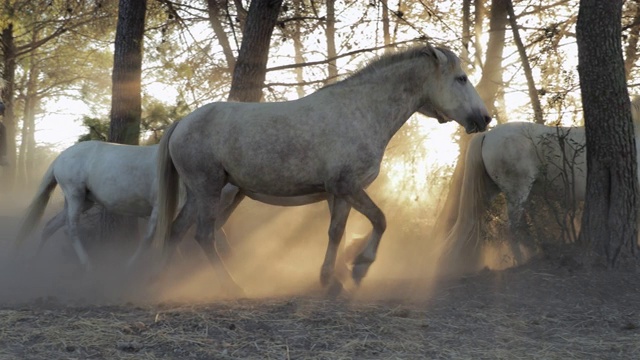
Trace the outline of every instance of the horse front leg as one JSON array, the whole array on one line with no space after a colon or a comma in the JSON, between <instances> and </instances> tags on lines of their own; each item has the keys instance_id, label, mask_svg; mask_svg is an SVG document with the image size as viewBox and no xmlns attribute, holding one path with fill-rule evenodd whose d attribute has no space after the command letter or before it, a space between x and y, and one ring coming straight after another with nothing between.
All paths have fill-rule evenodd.
<instances>
[{"instance_id":1,"label":"horse front leg","mask_svg":"<svg viewBox=\"0 0 640 360\"><path fill-rule=\"evenodd\" d=\"M328 246L323 264L321 268L320 281L323 287L328 287L328 296L335 297L342 291L343 285L335 276L335 267L338 250L345 230L346 224L351 207L347 201L343 198L335 197L329 203L331 218L328 234L329 238Z\"/></svg>"},{"instance_id":2,"label":"horse front leg","mask_svg":"<svg viewBox=\"0 0 640 360\"><path fill-rule=\"evenodd\" d=\"M363 188L354 194L347 196L346 199L352 207L369 219L372 224L373 228L368 241L362 250L356 257L353 262L352 277L356 284L359 284L366 274L370 266L375 260L377 254L377 250L382 236L386 228L386 219L383 213L380 209L371 199L367 194Z\"/></svg>"}]
</instances>

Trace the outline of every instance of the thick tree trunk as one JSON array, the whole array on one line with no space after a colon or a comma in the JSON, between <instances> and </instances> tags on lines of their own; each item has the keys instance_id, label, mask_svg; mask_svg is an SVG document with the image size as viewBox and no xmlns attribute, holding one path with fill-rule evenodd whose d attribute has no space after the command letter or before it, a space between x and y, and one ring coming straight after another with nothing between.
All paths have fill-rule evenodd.
<instances>
[{"instance_id":1,"label":"thick tree trunk","mask_svg":"<svg viewBox=\"0 0 640 360\"><path fill-rule=\"evenodd\" d=\"M271 38L282 4L282 0L253 0L249 8L241 46L233 75L232 84L228 98L231 101L257 102L262 100L262 90L266 75L266 66L268 59Z\"/></svg>"},{"instance_id":2,"label":"thick tree trunk","mask_svg":"<svg viewBox=\"0 0 640 360\"><path fill-rule=\"evenodd\" d=\"M634 253L637 249L636 235L637 229L638 188L637 177L636 148L628 92L626 86L621 40L621 24L622 0L581 0L576 28L579 64L578 68L585 122L587 153L587 191L580 238L582 242L591 245L595 252L605 258L608 266L616 265L620 255Z\"/></svg>"},{"instance_id":3,"label":"thick tree trunk","mask_svg":"<svg viewBox=\"0 0 640 360\"><path fill-rule=\"evenodd\" d=\"M119 0L119 12L116 33L114 57L114 64L112 76L112 102L109 141L126 144L138 144L140 133L141 103L141 75L143 40L146 10L146 0Z\"/></svg>"},{"instance_id":4,"label":"thick tree trunk","mask_svg":"<svg viewBox=\"0 0 640 360\"><path fill-rule=\"evenodd\" d=\"M14 101L16 61L16 48L14 40L13 27L13 23L8 23L2 30L2 45L4 59L3 74L2 78L5 82L5 86L2 92L2 101L5 107L4 111L3 122L5 129L7 158L9 165L4 167L2 173L2 191L9 192L13 190L15 179L16 149L16 124L14 112Z\"/></svg>"},{"instance_id":5,"label":"thick tree trunk","mask_svg":"<svg viewBox=\"0 0 640 360\"><path fill-rule=\"evenodd\" d=\"M110 127L108 141L125 144L138 145L140 134L141 108L141 77L143 46L146 10L146 0L119 0L119 12L115 40L114 63L112 78L112 103ZM137 235L137 218L112 214L104 209L101 213L101 222L100 237L102 242L125 241L131 238L132 234Z\"/></svg>"}]
</instances>

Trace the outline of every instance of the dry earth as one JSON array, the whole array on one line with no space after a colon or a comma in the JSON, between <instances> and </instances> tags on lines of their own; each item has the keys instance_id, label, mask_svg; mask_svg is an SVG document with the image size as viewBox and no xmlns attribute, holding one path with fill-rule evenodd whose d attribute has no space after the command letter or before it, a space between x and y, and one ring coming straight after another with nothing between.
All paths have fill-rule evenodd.
<instances>
[{"instance_id":1,"label":"dry earth","mask_svg":"<svg viewBox=\"0 0 640 360\"><path fill-rule=\"evenodd\" d=\"M281 285L282 277L270 284L272 263L255 268L253 273L238 275L241 284L253 279L263 284L246 299L220 299L210 294L187 297L190 288L214 286L207 274L185 286L186 274L196 273L192 268L173 277L173 284L159 289L145 288L122 273L119 268L110 268L109 277L80 275L69 259L69 246L52 240L56 244L47 250L47 261L34 262L18 254L12 254L9 245L3 246L0 268L0 359L496 359L637 359L640 355L640 274L633 269L609 270L580 266L568 256L540 258L520 267L499 271L485 271L469 277L437 282L424 278L400 280L392 271L403 264L385 260L383 254L392 254L391 249L381 248L381 256L361 289L334 300L324 299L315 286L322 247L313 250L313 262L293 250L292 258L304 257L300 262L312 262L297 278L291 268L281 268L299 286L286 288ZM15 228L16 216L1 218L3 229ZM199 262L186 251L186 263ZM4 240L8 245L11 231L6 230Z\"/></svg>"}]
</instances>

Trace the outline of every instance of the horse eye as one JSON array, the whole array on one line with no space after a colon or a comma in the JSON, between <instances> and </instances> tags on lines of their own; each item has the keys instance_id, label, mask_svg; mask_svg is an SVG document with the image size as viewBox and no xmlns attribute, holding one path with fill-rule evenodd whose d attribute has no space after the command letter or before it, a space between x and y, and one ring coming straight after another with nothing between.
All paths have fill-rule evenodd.
<instances>
[{"instance_id":1,"label":"horse eye","mask_svg":"<svg viewBox=\"0 0 640 360\"><path fill-rule=\"evenodd\" d=\"M463 85L467 83L468 79L466 75L461 75L456 78L456 79L459 83L463 84Z\"/></svg>"}]
</instances>

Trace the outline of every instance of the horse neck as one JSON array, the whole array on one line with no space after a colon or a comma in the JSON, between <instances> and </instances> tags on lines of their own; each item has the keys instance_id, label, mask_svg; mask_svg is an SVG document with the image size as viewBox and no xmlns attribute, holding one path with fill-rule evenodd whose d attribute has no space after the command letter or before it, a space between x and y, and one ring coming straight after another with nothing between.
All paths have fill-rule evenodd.
<instances>
[{"instance_id":1,"label":"horse neck","mask_svg":"<svg viewBox=\"0 0 640 360\"><path fill-rule=\"evenodd\" d=\"M362 94L361 98L368 102L364 106L368 107L371 114L368 118L372 123L370 128L375 129L380 140L388 143L395 134L420 107L424 101L423 90L424 83L429 80L424 74L421 80L420 75L425 73L423 62L414 61L411 67L406 64L398 64L377 72L371 78L358 81L351 89L353 94ZM422 69L417 69L417 62L421 65Z\"/></svg>"}]
</instances>

